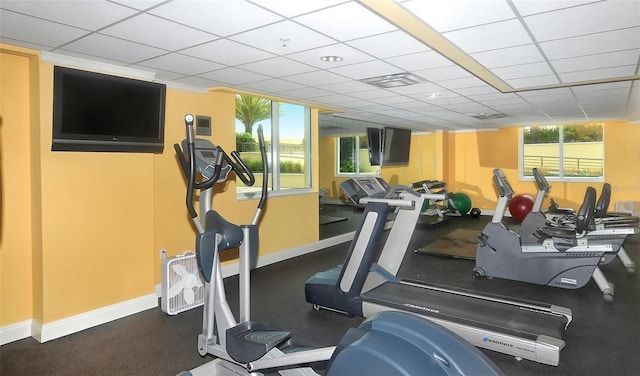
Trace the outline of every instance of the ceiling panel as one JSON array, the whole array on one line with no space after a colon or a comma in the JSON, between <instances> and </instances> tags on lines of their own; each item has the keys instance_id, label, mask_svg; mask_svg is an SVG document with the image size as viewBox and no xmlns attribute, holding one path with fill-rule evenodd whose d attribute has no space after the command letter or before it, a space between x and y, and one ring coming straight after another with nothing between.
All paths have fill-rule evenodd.
<instances>
[{"instance_id":1,"label":"ceiling panel","mask_svg":"<svg viewBox=\"0 0 640 376\"><path fill-rule=\"evenodd\" d=\"M289 54L301 51L313 49L323 46L334 44L335 40L291 21L286 20L281 22L265 26L232 36L230 39L243 43L260 46L260 48L269 52L279 55Z\"/></svg>"},{"instance_id":2,"label":"ceiling panel","mask_svg":"<svg viewBox=\"0 0 640 376\"><path fill-rule=\"evenodd\" d=\"M347 117L422 130L458 130L512 125L547 124L557 121L583 121L602 118L640 120L640 83L631 83L640 79L640 1L557 0L553 1L510 0L388 1L381 7L374 1L332 0L301 1L297 0L124 0L6 1L0 1L0 38L1 42L48 52L45 56L66 56L149 71L160 81L202 91L221 85L245 91L335 108ZM416 84L383 89L358 80L410 71L421 80ZM489 121L471 118L476 112L503 113L508 117ZM340 56L341 61L330 62L319 60L323 56ZM416 14L425 24L410 24Z\"/></svg>"},{"instance_id":3,"label":"ceiling panel","mask_svg":"<svg viewBox=\"0 0 640 376\"><path fill-rule=\"evenodd\" d=\"M161 48L172 51L182 49L218 38L211 34L169 21L163 19L158 17L146 14L141 14L114 25L101 30L99 33ZM164 30L158 34L157 30Z\"/></svg>"},{"instance_id":4,"label":"ceiling panel","mask_svg":"<svg viewBox=\"0 0 640 376\"><path fill-rule=\"evenodd\" d=\"M530 29L538 42L554 40L608 31L640 26L640 1L610 1L606 2L599 2L525 17L524 21ZM570 19L579 20L579 22L566 22Z\"/></svg>"},{"instance_id":5,"label":"ceiling panel","mask_svg":"<svg viewBox=\"0 0 640 376\"><path fill-rule=\"evenodd\" d=\"M41 45L49 47L57 47L87 34L87 31L78 28L44 20L13 12L3 10L0 14L0 28L3 38L11 38L19 43L24 42L33 45ZM29 28L24 26L29 24Z\"/></svg>"},{"instance_id":6,"label":"ceiling panel","mask_svg":"<svg viewBox=\"0 0 640 376\"><path fill-rule=\"evenodd\" d=\"M586 56L603 53L634 49L640 47L640 27L605 32L597 34L581 36L539 43L542 49L549 60Z\"/></svg>"},{"instance_id":7,"label":"ceiling panel","mask_svg":"<svg viewBox=\"0 0 640 376\"><path fill-rule=\"evenodd\" d=\"M274 55L266 51L226 39L220 39L182 50L181 53L192 56L213 61L230 66L236 66L247 63L270 58Z\"/></svg>"},{"instance_id":8,"label":"ceiling panel","mask_svg":"<svg viewBox=\"0 0 640 376\"><path fill-rule=\"evenodd\" d=\"M136 10L117 4L103 0L81 1L58 1L36 0L23 1L3 0L1 8L13 11L62 24L83 28L87 30L96 30L105 27L122 19L136 14Z\"/></svg>"},{"instance_id":9,"label":"ceiling panel","mask_svg":"<svg viewBox=\"0 0 640 376\"><path fill-rule=\"evenodd\" d=\"M349 2L340 5L316 12L294 18L294 20L336 39L343 41L347 41L368 36L392 31L397 29L393 25L374 14L355 2Z\"/></svg>"},{"instance_id":10,"label":"ceiling panel","mask_svg":"<svg viewBox=\"0 0 640 376\"><path fill-rule=\"evenodd\" d=\"M89 55L121 61L129 63L134 63L161 55L168 51L157 48L121 39L99 34L92 34L65 45L62 49L71 51L80 52Z\"/></svg>"},{"instance_id":11,"label":"ceiling panel","mask_svg":"<svg viewBox=\"0 0 640 376\"><path fill-rule=\"evenodd\" d=\"M418 0L411 0L403 3L402 5L428 24L440 32L444 32L476 26L515 18L515 15L508 5L506 1L472 1L458 0L436 1L431 2Z\"/></svg>"},{"instance_id":12,"label":"ceiling panel","mask_svg":"<svg viewBox=\"0 0 640 376\"><path fill-rule=\"evenodd\" d=\"M150 13L168 19L221 36L227 36L252 29L278 21L283 18L274 13L242 0L227 1L223 0L201 1L176 0L168 2L150 10Z\"/></svg>"},{"instance_id":13,"label":"ceiling panel","mask_svg":"<svg viewBox=\"0 0 640 376\"><path fill-rule=\"evenodd\" d=\"M468 53L472 53L491 50L530 44L533 42L523 26L519 21L515 19L478 26L460 30L443 33L445 37Z\"/></svg>"}]
</instances>

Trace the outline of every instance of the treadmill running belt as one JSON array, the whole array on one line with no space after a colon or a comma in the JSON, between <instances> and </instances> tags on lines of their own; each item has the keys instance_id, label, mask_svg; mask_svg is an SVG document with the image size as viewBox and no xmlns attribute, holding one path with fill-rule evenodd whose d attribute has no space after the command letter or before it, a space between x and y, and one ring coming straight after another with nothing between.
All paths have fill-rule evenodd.
<instances>
[{"instance_id":1,"label":"treadmill running belt","mask_svg":"<svg viewBox=\"0 0 640 376\"><path fill-rule=\"evenodd\" d=\"M421 287L399 283L387 282L362 295L364 301L418 314L503 333L534 340L541 334L560 339L568 322L567 317L549 312L544 312L508 304L431 289L427 286Z\"/></svg>"}]
</instances>

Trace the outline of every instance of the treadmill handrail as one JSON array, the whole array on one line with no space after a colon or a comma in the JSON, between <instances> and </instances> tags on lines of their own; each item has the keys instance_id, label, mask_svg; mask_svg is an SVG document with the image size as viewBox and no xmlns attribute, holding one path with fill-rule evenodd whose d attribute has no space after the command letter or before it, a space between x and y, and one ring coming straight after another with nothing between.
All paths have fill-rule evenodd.
<instances>
[{"instance_id":1,"label":"treadmill handrail","mask_svg":"<svg viewBox=\"0 0 640 376\"><path fill-rule=\"evenodd\" d=\"M401 198L392 199L388 198L381 198L365 197L359 200L360 204L366 205L371 202L385 203L391 206L399 207L404 208L414 208L415 202L411 201L405 200ZM428 200L441 201L446 200L447 196L443 194L420 194L421 197Z\"/></svg>"}]
</instances>

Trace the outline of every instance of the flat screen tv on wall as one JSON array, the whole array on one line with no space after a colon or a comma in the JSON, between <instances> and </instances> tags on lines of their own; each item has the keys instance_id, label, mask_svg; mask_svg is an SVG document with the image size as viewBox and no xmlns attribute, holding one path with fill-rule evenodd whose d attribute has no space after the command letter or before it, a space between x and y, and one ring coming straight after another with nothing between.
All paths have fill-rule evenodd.
<instances>
[{"instance_id":1,"label":"flat screen tv on wall","mask_svg":"<svg viewBox=\"0 0 640 376\"><path fill-rule=\"evenodd\" d=\"M383 129L379 128L368 127L366 130L368 143L369 161L371 166L380 166L382 161L382 147L383 133Z\"/></svg>"},{"instance_id":2,"label":"flat screen tv on wall","mask_svg":"<svg viewBox=\"0 0 640 376\"><path fill-rule=\"evenodd\" d=\"M383 166L394 165L407 165L409 162L409 157L411 138L411 130L407 129L390 127L384 127L383 148L383 157L382 164Z\"/></svg>"},{"instance_id":3,"label":"flat screen tv on wall","mask_svg":"<svg viewBox=\"0 0 640 376\"><path fill-rule=\"evenodd\" d=\"M83 151L159 153L163 151L164 143L164 126L166 86L162 84L55 66L54 71L53 119L52 151Z\"/></svg>"}]
</instances>

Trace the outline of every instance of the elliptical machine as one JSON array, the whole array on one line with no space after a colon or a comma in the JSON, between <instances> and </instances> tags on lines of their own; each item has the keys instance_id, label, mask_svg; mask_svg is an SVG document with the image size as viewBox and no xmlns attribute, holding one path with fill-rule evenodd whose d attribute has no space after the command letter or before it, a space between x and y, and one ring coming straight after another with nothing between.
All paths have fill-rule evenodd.
<instances>
[{"instance_id":1,"label":"elliptical machine","mask_svg":"<svg viewBox=\"0 0 640 376\"><path fill-rule=\"evenodd\" d=\"M417 317L397 312L384 312L365 321L357 328L350 329L337 346L321 348L303 348L297 345L288 332L271 325L250 320L250 270L258 255L258 224L267 199L268 168L262 127L257 128L263 166L263 181L260 200L251 224L236 225L227 221L212 208L213 188L216 183L225 181L231 171L246 185L254 185L255 177L236 151L232 151L230 156L220 147L207 140L194 138L193 115L187 114L185 118L187 137L180 145L174 145L182 171L187 179L186 206L197 230L196 251L199 269L205 281L205 298L202 333L198 337L198 350L201 356L212 355L217 359L180 375L261 375L260 370L278 371L281 375L317 375L307 364L328 360L326 375L364 374L369 375L405 375L409 374L460 375L469 374L502 375L501 371L482 353L448 330ZM222 277L219 252L239 247L240 285L240 321L236 321L227 301ZM200 217L193 206L195 189L199 190ZM202 180L196 182L196 172L202 176Z\"/></svg>"},{"instance_id":2,"label":"elliptical machine","mask_svg":"<svg viewBox=\"0 0 640 376\"><path fill-rule=\"evenodd\" d=\"M584 235L592 220L595 206L595 189L588 187L583 204L578 212L578 218L575 231L569 236L555 239L545 238L534 244L524 244L519 234L509 229L502 220L508 203L514 192L504 173L499 169L493 169L493 179L500 196L492 221L488 223L478 237L479 241L476 251L476 265L473 271L473 278L494 277L569 289L577 289L583 287L592 278L601 290L606 301L613 302L613 287L605 278L598 266L605 254L614 252L611 244L589 244ZM564 243L561 247L560 240Z\"/></svg>"}]
</instances>

